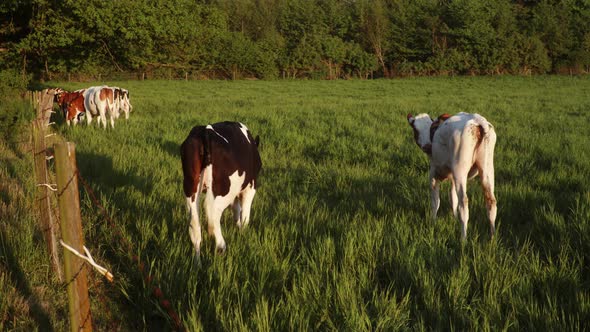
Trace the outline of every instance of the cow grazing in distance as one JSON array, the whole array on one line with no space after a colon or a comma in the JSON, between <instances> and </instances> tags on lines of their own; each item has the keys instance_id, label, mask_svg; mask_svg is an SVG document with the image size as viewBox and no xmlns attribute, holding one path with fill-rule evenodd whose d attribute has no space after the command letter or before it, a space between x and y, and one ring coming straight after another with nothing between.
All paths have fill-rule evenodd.
<instances>
[{"instance_id":1,"label":"cow grazing in distance","mask_svg":"<svg viewBox=\"0 0 590 332\"><path fill-rule=\"evenodd\" d=\"M84 94L84 104L86 111L87 124L90 125L93 116L99 117L97 118L99 128L101 123L106 130L107 127L107 113L109 116L111 125L114 129L114 120L119 117L118 108L115 107L115 101L113 88L110 88L106 86L95 86L87 89Z\"/></svg>"},{"instance_id":2,"label":"cow grazing in distance","mask_svg":"<svg viewBox=\"0 0 590 332\"><path fill-rule=\"evenodd\" d=\"M129 113L133 110L129 100L129 91L125 89L117 87L110 87L113 91L114 97L114 107L115 111L114 114L116 114L118 119L120 115L121 111L125 114L125 119L128 120L129 118Z\"/></svg>"},{"instance_id":3,"label":"cow grazing in distance","mask_svg":"<svg viewBox=\"0 0 590 332\"><path fill-rule=\"evenodd\" d=\"M132 110L133 107L130 103L129 95L129 91L127 89L117 88L115 89L118 89L118 94L119 106L121 110L125 113L125 120L129 119L129 115Z\"/></svg>"},{"instance_id":4,"label":"cow grazing in distance","mask_svg":"<svg viewBox=\"0 0 590 332\"><path fill-rule=\"evenodd\" d=\"M258 149L259 137L253 138L247 127L239 122L221 122L205 126L195 126L182 144L180 149L184 179L183 187L191 220L189 228L190 237L195 250L195 256L199 258L201 242L201 230L199 218L199 196L201 192L205 192L205 210L208 222L208 233L215 236L216 246L216 252L224 253L226 246L221 230L220 221L223 212L228 206L232 205L234 219L239 228L248 226L252 202L257 189L257 177L262 165Z\"/></svg>"},{"instance_id":5,"label":"cow grazing in distance","mask_svg":"<svg viewBox=\"0 0 590 332\"><path fill-rule=\"evenodd\" d=\"M457 207L462 225L461 239L465 241L469 215L467 189L467 180L473 178L479 174L485 198L490 226L490 236L494 236L497 208L494 193L494 166L493 159L496 136L494 128L485 118L478 114L461 113L451 116L444 114L434 121L426 114L420 114L415 117L408 113L407 119L414 132L414 137L417 144L430 158L430 177L432 215L435 221L440 202L439 194L440 182L447 179L451 179L451 201L453 213L457 218Z\"/></svg>"},{"instance_id":6,"label":"cow grazing in distance","mask_svg":"<svg viewBox=\"0 0 590 332\"><path fill-rule=\"evenodd\" d=\"M54 100L57 103L61 110L68 126L71 124L75 125L79 122L81 117L85 115L86 112L84 104L84 97L85 89L78 90L73 92L68 92L60 89L55 95Z\"/></svg>"}]
</instances>

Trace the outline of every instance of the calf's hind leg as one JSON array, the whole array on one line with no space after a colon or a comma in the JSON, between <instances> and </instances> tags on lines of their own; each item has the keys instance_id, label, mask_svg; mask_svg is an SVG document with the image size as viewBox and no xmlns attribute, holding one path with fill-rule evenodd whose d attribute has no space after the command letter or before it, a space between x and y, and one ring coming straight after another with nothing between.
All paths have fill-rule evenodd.
<instances>
[{"instance_id":1,"label":"calf's hind leg","mask_svg":"<svg viewBox=\"0 0 590 332\"><path fill-rule=\"evenodd\" d=\"M233 216L234 222L238 225L236 226L241 227L241 211L240 200L237 196L232 204Z\"/></svg>"},{"instance_id":2,"label":"calf's hind leg","mask_svg":"<svg viewBox=\"0 0 590 332\"><path fill-rule=\"evenodd\" d=\"M195 255L198 259L200 255L200 248L202 239L201 230L199 219L199 196L198 192L192 197L186 197L187 205L190 215L191 219L189 227L189 234L195 251Z\"/></svg>"},{"instance_id":3,"label":"calf's hind leg","mask_svg":"<svg viewBox=\"0 0 590 332\"><path fill-rule=\"evenodd\" d=\"M451 177L450 181L451 183L450 198L452 210L454 217L456 218L458 217L457 213L458 203L457 191L455 185L455 183L452 177Z\"/></svg>"},{"instance_id":4,"label":"calf's hind leg","mask_svg":"<svg viewBox=\"0 0 590 332\"><path fill-rule=\"evenodd\" d=\"M455 183L455 187L457 192L458 204L458 209L460 220L462 224L462 229L461 238L464 242L466 240L466 236L468 225L469 213L469 209L468 204L469 200L467 194L467 179L466 172L460 172L460 171L453 174L453 176Z\"/></svg>"},{"instance_id":5,"label":"calf's hind leg","mask_svg":"<svg viewBox=\"0 0 590 332\"><path fill-rule=\"evenodd\" d=\"M493 237L495 233L495 221L497 213L497 204L496 199L494 193L494 172L493 165L488 165L484 171L480 171L481 177L481 182L483 193L484 194L490 227L490 236Z\"/></svg>"},{"instance_id":6,"label":"calf's hind leg","mask_svg":"<svg viewBox=\"0 0 590 332\"><path fill-rule=\"evenodd\" d=\"M208 227L208 231L209 235L215 236L216 246L216 252L221 254L225 252L226 248L226 244L221 231L221 227L220 223L222 214L225 209L232 202L227 200L227 197L214 197L212 190L208 190L206 196L205 203L205 207L207 215Z\"/></svg>"},{"instance_id":7,"label":"calf's hind leg","mask_svg":"<svg viewBox=\"0 0 590 332\"><path fill-rule=\"evenodd\" d=\"M492 238L495 234L495 223L497 212L497 202L494 193L494 161L493 163L494 150L496 139L496 135L494 131L490 131L482 143L484 147L481 151L478 160L478 168L482 187L486 203L486 207L490 226L490 235Z\"/></svg>"}]
</instances>

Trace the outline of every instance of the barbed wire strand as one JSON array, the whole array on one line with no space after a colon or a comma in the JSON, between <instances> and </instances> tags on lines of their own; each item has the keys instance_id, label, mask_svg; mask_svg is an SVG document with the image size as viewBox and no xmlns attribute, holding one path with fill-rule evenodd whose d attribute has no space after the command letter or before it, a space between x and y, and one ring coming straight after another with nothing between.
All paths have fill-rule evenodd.
<instances>
[{"instance_id":1,"label":"barbed wire strand","mask_svg":"<svg viewBox=\"0 0 590 332\"><path fill-rule=\"evenodd\" d=\"M59 215L56 211L60 209L56 199L62 195L72 182L77 173L73 175L62 190L58 193L57 185L54 184L56 179L50 171L49 165L46 165L46 175L49 183L38 184L37 186L45 186L48 190L48 194L43 197L38 199L39 200L50 199L50 204L49 209L54 218L52 224L41 231L44 233L51 231L53 226L60 227L61 229L61 224ZM38 156L44 154L44 160L47 164L54 156L51 149L48 149L45 145L45 148L32 154L34 158L41 158ZM85 263L81 263L77 272L73 275L71 279L61 285L62 289L65 290L76 280L85 267ZM91 316L91 312L89 309L78 331L84 329ZM32 146L26 152L33 152L36 147ZM56 135L56 133L45 135L45 138ZM53 202L51 199L53 195L55 195ZM108 310L109 306L104 306ZM47 119L43 116L43 120ZM30 139L28 143L32 143ZM89 297L87 301L91 301ZM60 241L62 239L55 239ZM54 124L53 122L48 125Z\"/></svg>"},{"instance_id":2,"label":"barbed wire strand","mask_svg":"<svg viewBox=\"0 0 590 332\"><path fill-rule=\"evenodd\" d=\"M170 301L165 297L163 291L157 286L155 284L156 279L147 272L145 268L145 264L141 261L137 255L133 255L132 260L137 266L147 287L152 287L152 294L157 298L160 305L165 311L173 322L176 330L181 331L186 331L178 315L173 308ZM82 176L78 170L76 170L76 174L85 190L95 205L100 209L102 214L109 224L115 231L114 233L127 250L126 252L130 253L132 247L128 240L124 237L120 228L113 220L104 207L100 202L92 189Z\"/></svg>"},{"instance_id":3,"label":"barbed wire strand","mask_svg":"<svg viewBox=\"0 0 590 332\"><path fill-rule=\"evenodd\" d=\"M143 279L147 287L152 286L152 294L157 298L160 305L166 312L174 324L175 329L179 331L186 331L178 315L172 307L171 302L166 299L162 290L157 286L155 286L155 278L148 273L144 268L144 264L136 254L131 258L137 265L141 273ZM121 230L108 213L106 209L100 203L96 195L92 189L81 175L77 168L62 190L55 194L60 198L72 182L74 178L78 178L80 182L91 199L99 208L101 212L112 228L115 229L115 234L121 241L119 242L125 245L127 253L130 253L132 247L128 240L122 234ZM74 275L72 279L65 284L66 287L77 278L84 265L83 263L80 270ZM47 151L47 149L45 149L36 154L40 154ZM60 223L58 218L58 224Z\"/></svg>"}]
</instances>

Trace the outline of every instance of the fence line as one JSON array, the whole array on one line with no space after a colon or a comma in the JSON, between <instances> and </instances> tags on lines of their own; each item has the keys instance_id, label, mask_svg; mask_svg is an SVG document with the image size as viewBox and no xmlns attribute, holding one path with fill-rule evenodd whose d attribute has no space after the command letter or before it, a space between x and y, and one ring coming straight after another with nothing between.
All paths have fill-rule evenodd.
<instances>
[{"instance_id":1,"label":"fence line","mask_svg":"<svg viewBox=\"0 0 590 332\"><path fill-rule=\"evenodd\" d=\"M32 124L33 152L33 156L36 182L37 186L36 193L36 209L39 216L39 226L42 231L50 258L52 269L60 282L63 280L63 276L57 248L55 219L52 218L51 209L51 200L50 191L52 188L52 184L48 183L47 160L48 150L46 146L46 137L48 130L48 125L49 119L43 119L47 114L45 111L49 102L49 98L43 98L44 92L38 91L29 94L29 98L35 108L37 113L37 117ZM52 97L51 98L51 107L53 106Z\"/></svg>"},{"instance_id":2,"label":"fence line","mask_svg":"<svg viewBox=\"0 0 590 332\"><path fill-rule=\"evenodd\" d=\"M82 232L78 182L81 183L89 197L100 210L124 248L139 271L145 284L172 321L175 329L181 331L185 329L178 315L172 307L171 303L157 285L156 279L150 275L141 259L136 255L132 255L132 246L129 240L125 238L119 226L100 203L95 193L81 175L76 164L75 145L58 137L58 142L51 149L46 146L53 105L54 90L48 89L39 92L30 92L28 96L37 111L37 118L32 125L34 144L33 154L36 168L37 198L40 227L44 235L52 263L53 270L61 283L63 281L57 248L56 229L60 228L63 241L81 254L84 249L84 237ZM92 331L92 318L88 293L85 260L72 253L64 247L65 282L64 287L68 289L71 331ZM56 179L50 176L47 167L47 163L55 153ZM51 198L59 200L57 205L58 213L52 208ZM109 309L103 295L100 299L107 311ZM53 188L56 184L48 182L52 179L57 183L57 190ZM88 252L87 257L92 258Z\"/></svg>"},{"instance_id":3,"label":"fence line","mask_svg":"<svg viewBox=\"0 0 590 332\"><path fill-rule=\"evenodd\" d=\"M79 252L83 252L84 244L84 238L82 229L78 186L76 172L77 174L75 146L72 142L62 142L55 145L56 174L58 189L57 195L59 204L62 238L65 243ZM65 248L63 250L65 279L73 281L67 284L68 296L68 304L70 315L70 326L72 332L79 330L92 331L92 323L90 311L90 301L88 293L86 268L83 260Z\"/></svg>"},{"instance_id":4,"label":"fence line","mask_svg":"<svg viewBox=\"0 0 590 332\"><path fill-rule=\"evenodd\" d=\"M155 284L157 283L155 278L149 274L144 264L137 255L133 255L131 258L138 268L141 273L143 279L146 286L151 287L151 293L158 299L159 303L164 309L174 324L175 329L179 331L184 331L185 329L178 315L172 307L169 300L165 296L162 290ZM123 245L126 252L131 253L132 246L128 239L124 237L120 227L115 223L113 219L99 201L95 193L78 171L77 175L80 182L91 199L95 206L97 206L108 223L111 229L114 229L114 233L119 243Z\"/></svg>"}]
</instances>

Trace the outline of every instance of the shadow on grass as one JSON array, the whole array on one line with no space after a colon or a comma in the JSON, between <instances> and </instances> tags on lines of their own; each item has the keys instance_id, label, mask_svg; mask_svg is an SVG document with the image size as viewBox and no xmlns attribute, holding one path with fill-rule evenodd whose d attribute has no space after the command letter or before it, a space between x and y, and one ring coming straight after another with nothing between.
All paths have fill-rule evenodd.
<instances>
[{"instance_id":1,"label":"shadow on grass","mask_svg":"<svg viewBox=\"0 0 590 332\"><path fill-rule=\"evenodd\" d=\"M171 156L179 159L179 168L180 166L180 146L183 142L175 142L167 140L162 140L160 144L161 148Z\"/></svg>"},{"instance_id":2,"label":"shadow on grass","mask_svg":"<svg viewBox=\"0 0 590 332\"><path fill-rule=\"evenodd\" d=\"M81 176L89 183L95 184L98 187L103 188L108 191L103 194L107 194L122 186L132 186L143 194L150 194L153 187L148 179L133 174L132 170L125 172L114 171L112 158L92 153L79 152L77 155L77 163ZM125 196L115 197L116 204L125 203Z\"/></svg>"},{"instance_id":3,"label":"shadow on grass","mask_svg":"<svg viewBox=\"0 0 590 332\"><path fill-rule=\"evenodd\" d=\"M136 301L147 301L152 302L149 294L152 286L144 284L143 278L137 264L133 259L133 255L139 255L140 261L148 265L151 257L155 257L164 250L157 242L150 240L144 247L140 248L134 239L142 239L144 235L140 229L140 223L136 222L144 217L166 220L168 232L177 232L171 213L177 202L162 200L152 207L148 204L141 204L141 200L128 198L129 192L138 191L139 197L146 197L152 194L153 188L152 181L148 178L135 175L133 169L123 172L114 169L112 158L93 153L79 152L76 157L81 176L88 185L101 204L106 204L105 208L112 222L107 222L103 216L103 211L97 206L93 200L88 204L90 211L83 208L83 214L89 215L90 224L95 235L86 239L91 243L104 248L105 254L111 261L125 272L123 279L127 279L130 290L136 294L131 297L133 306L152 308L152 304L139 305ZM167 326L166 318L155 312L144 312L147 316L142 317L130 311L123 314L131 320L124 323L137 328L145 325L151 329L164 331L172 328ZM123 303L130 298L121 294L118 302ZM87 195L84 187L80 182L79 187L83 197ZM125 190L117 190L128 186L133 187ZM154 229L161 224L153 224ZM107 197L106 203L101 197ZM122 212L112 214L114 210ZM112 243L104 247L104 243ZM155 234L160 231L154 230Z\"/></svg>"},{"instance_id":4,"label":"shadow on grass","mask_svg":"<svg viewBox=\"0 0 590 332\"><path fill-rule=\"evenodd\" d=\"M35 293L32 290L28 280L29 279L25 274L19 263L19 259L14 254L8 246L1 246L0 256L4 261L9 271L11 271L9 275L13 283L20 294L30 305L30 309L28 313L35 322L40 331L53 331L53 327L49 315L43 307ZM3 231L0 235L1 238L5 238L5 234ZM7 241L1 239L0 243L6 243Z\"/></svg>"}]
</instances>

